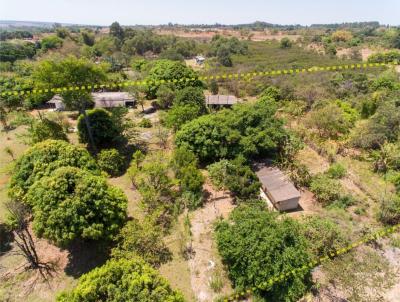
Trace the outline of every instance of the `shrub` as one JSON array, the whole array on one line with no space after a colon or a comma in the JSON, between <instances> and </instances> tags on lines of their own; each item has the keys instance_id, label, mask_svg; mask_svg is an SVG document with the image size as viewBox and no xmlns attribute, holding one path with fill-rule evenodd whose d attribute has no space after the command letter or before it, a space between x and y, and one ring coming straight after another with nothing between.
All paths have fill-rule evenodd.
<instances>
[{"instance_id":1,"label":"shrub","mask_svg":"<svg viewBox=\"0 0 400 302\"><path fill-rule=\"evenodd\" d=\"M97 162L101 170L107 173L112 176L116 176L120 174L124 165L124 157L115 149L103 149L97 156Z\"/></svg>"},{"instance_id":2,"label":"shrub","mask_svg":"<svg viewBox=\"0 0 400 302\"><path fill-rule=\"evenodd\" d=\"M41 120L33 122L31 126L28 130L30 139L32 144L38 143L48 139L69 141L65 133L62 126L58 123L45 118Z\"/></svg>"},{"instance_id":3,"label":"shrub","mask_svg":"<svg viewBox=\"0 0 400 302\"><path fill-rule=\"evenodd\" d=\"M152 127L152 123L150 119L146 118L144 118L139 122L138 126L144 128L150 128Z\"/></svg>"},{"instance_id":4,"label":"shrub","mask_svg":"<svg viewBox=\"0 0 400 302\"><path fill-rule=\"evenodd\" d=\"M280 44L280 48L284 49L289 48L293 47L292 46L292 43L289 38L284 37L286 38L281 39Z\"/></svg>"},{"instance_id":5,"label":"shrub","mask_svg":"<svg viewBox=\"0 0 400 302\"><path fill-rule=\"evenodd\" d=\"M121 190L108 185L106 180L102 177L93 175L89 172L73 167L63 167L56 170L49 176L45 176L33 184L30 188L27 194L27 203L32 207L33 215L33 229L38 236L46 238L61 246L66 246L75 239L92 240L97 240L101 239L110 240L117 232L124 222L126 217L127 199Z\"/></svg>"},{"instance_id":6,"label":"shrub","mask_svg":"<svg viewBox=\"0 0 400 302\"><path fill-rule=\"evenodd\" d=\"M368 62L375 63L391 63L395 61L399 61L400 63L400 51L391 51L384 53L380 53L372 54L372 55L368 57Z\"/></svg>"},{"instance_id":7,"label":"shrub","mask_svg":"<svg viewBox=\"0 0 400 302\"><path fill-rule=\"evenodd\" d=\"M47 50L57 48L63 45L63 40L60 38L54 35L51 36L48 36L43 38L41 41L41 47L43 50Z\"/></svg>"},{"instance_id":8,"label":"shrub","mask_svg":"<svg viewBox=\"0 0 400 302\"><path fill-rule=\"evenodd\" d=\"M304 234L305 238L309 241L309 248L311 253L315 259L319 259L319 258L329 254L331 252L335 251L348 245L349 239L341 229L336 222L329 219L316 216L312 216L310 217L306 217L303 222Z\"/></svg>"},{"instance_id":9,"label":"shrub","mask_svg":"<svg viewBox=\"0 0 400 302\"><path fill-rule=\"evenodd\" d=\"M110 260L104 265L93 270L79 278L78 283L72 291L61 293L56 300L58 302L95 302L99 301L106 302L118 302L122 301L141 302L185 302L182 294L172 289L164 278L162 278L156 270L152 268L140 258L135 257L131 259L114 259Z\"/></svg>"},{"instance_id":10,"label":"shrub","mask_svg":"<svg viewBox=\"0 0 400 302\"><path fill-rule=\"evenodd\" d=\"M223 221L217 224L216 231L217 245L224 264L227 266L229 276L237 290L243 290L250 287L257 286L255 292L268 301L296 301L302 297L309 287L310 275L309 270L302 270L294 275L290 274L283 282L274 283L271 287L258 287L266 281L283 273L290 272L294 269L309 263L311 256L308 251L306 239L302 233L300 225L293 219L281 217L260 207L243 205L235 209L231 214L228 221Z\"/></svg>"},{"instance_id":11,"label":"shrub","mask_svg":"<svg viewBox=\"0 0 400 302\"><path fill-rule=\"evenodd\" d=\"M379 220L382 222L386 224L393 225L400 223L400 196L398 195L393 195L388 198L382 201L380 210L378 214Z\"/></svg>"},{"instance_id":12,"label":"shrub","mask_svg":"<svg viewBox=\"0 0 400 302\"><path fill-rule=\"evenodd\" d=\"M163 233L159 226L154 226L150 221L146 220L144 222L140 222L136 219L132 219L122 228L119 234L115 237L116 246L112 251L112 256L116 258L121 258L130 259L136 255L141 257L153 266L158 267L162 264L167 262L172 259L172 255L163 241Z\"/></svg>"},{"instance_id":13,"label":"shrub","mask_svg":"<svg viewBox=\"0 0 400 302\"><path fill-rule=\"evenodd\" d=\"M339 199L340 195L340 191L341 185L337 180L329 178L328 176L320 174L314 177L311 181L310 186L310 190L314 193L317 200L323 204L327 205Z\"/></svg>"},{"instance_id":14,"label":"shrub","mask_svg":"<svg viewBox=\"0 0 400 302\"><path fill-rule=\"evenodd\" d=\"M13 172L10 184L10 195L15 198L23 198L30 186L36 181L45 176L49 176L52 172L58 168L68 166L76 167L99 175L98 165L86 150L63 141L57 140L48 140L37 144L28 149L17 161Z\"/></svg>"},{"instance_id":15,"label":"shrub","mask_svg":"<svg viewBox=\"0 0 400 302\"><path fill-rule=\"evenodd\" d=\"M333 163L326 172L326 174L330 177L335 179L339 179L345 177L347 172L345 167L342 165L338 163Z\"/></svg>"},{"instance_id":16,"label":"shrub","mask_svg":"<svg viewBox=\"0 0 400 302\"><path fill-rule=\"evenodd\" d=\"M97 109L88 110L87 116L91 130L91 134L93 138L94 144L98 147L107 147L118 141L120 138L121 134L119 130L115 124L111 114L104 109L99 108ZM90 143L89 135L87 127L84 116L80 115L78 119L78 133L80 142L85 143Z\"/></svg>"}]
</instances>

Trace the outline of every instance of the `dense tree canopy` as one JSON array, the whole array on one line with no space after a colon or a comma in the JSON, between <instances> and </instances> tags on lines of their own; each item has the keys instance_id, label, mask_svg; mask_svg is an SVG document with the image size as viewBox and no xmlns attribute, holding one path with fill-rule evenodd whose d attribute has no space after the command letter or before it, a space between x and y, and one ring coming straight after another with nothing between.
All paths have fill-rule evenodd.
<instances>
[{"instance_id":1,"label":"dense tree canopy","mask_svg":"<svg viewBox=\"0 0 400 302\"><path fill-rule=\"evenodd\" d=\"M61 167L48 176L43 177L32 185L27 194L27 202L32 207L33 213L33 228L38 236L46 238L64 247L74 240L79 239L87 240L112 239L112 236L116 234L126 218L127 199L121 190L108 185L106 179L100 176L96 176L86 171L73 167Z\"/></svg>"},{"instance_id":2,"label":"dense tree canopy","mask_svg":"<svg viewBox=\"0 0 400 302\"><path fill-rule=\"evenodd\" d=\"M232 110L223 110L215 114L206 115L192 121L183 125L176 135L176 144L179 146L185 146L190 150L194 152L202 162L212 162L224 158L232 158L240 154L249 157L272 155L279 147L285 134L281 121L274 116L276 108L271 102L260 101L253 104L242 104L234 106Z\"/></svg>"},{"instance_id":3,"label":"dense tree canopy","mask_svg":"<svg viewBox=\"0 0 400 302\"><path fill-rule=\"evenodd\" d=\"M115 124L111 113L101 108L95 108L97 109L88 110L87 114L87 118L89 121L94 144L98 147L109 147L118 141L121 135L118 128ZM77 125L79 137L80 142L85 143L90 143L88 129L86 124L84 115L80 115L78 119L78 125Z\"/></svg>"},{"instance_id":4,"label":"dense tree canopy","mask_svg":"<svg viewBox=\"0 0 400 302\"><path fill-rule=\"evenodd\" d=\"M68 140L67 136L60 124L47 118L43 118L43 119L32 122L31 126L28 131L29 131L29 136L31 143L35 144L36 143L41 142L48 139L69 141Z\"/></svg>"},{"instance_id":5,"label":"dense tree canopy","mask_svg":"<svg viewBox=\"0 0 400 302\"><path fill-rule=\"evenodd\" d=\"M260 285L270 279L309 263L310 259L306 241L297 222L289 218L278 219L276 214L256 206L239 206L232 213L228 221L221 222L217 225L216 232L218 249L223 261L227 266L230 279L236 288L243 289ZM271 288L264 290L257 289L257 293L269 301L296 301L302 297L309 285L310 274L307 270L295 275L291 275L282 282L275 283Z\"/></svg>"},{"instance_id":6,"label":"dense tree canopy","mask_svg":"<svg viewBox=\"0 0 400 302\"><path fill-rule=\"evenodd\" d=\"M158 60L154 66L150 71L146 81L150 81L153 83L148 87L147 94L148 98L155 98L158 89L162 83L160 82L163 81L167 82L172 80L176 89L182 89L189 86L196 87L201 87L202 85L201 81L197 80L197 73L190 68L179 62L167 60Z\"/></svg>"},{"instance_id":7,"label":"dense tree canopy","mask_svg":"<svg viewBox=\"0 0 400 302\"><path fill-rule=\"evenodd\" d=\"M63 293L57 297L57 302L95 302L99 301L106 302L119 302L123 301L140 302L185 302L182 294L171 289L166 280L160 276L158 272L139 258L111 260L105 264L80 277L77 286L70 292Z\"/></svg>"},{"instance_id":8,"label":"dense tree canopy","mask_svg":"<svg viewBox=\"0 0 400 302\"><path fill-rule=\"evenodd\" d=\"M12 176L10 184L10 195L17 197L23 197L31 185L42 177L50 175L55 170L58 168L68 166L76 167L96 173L100 172L95 161L85 149L70 144L64 141L56 140L48 140L37 144L30 148L17 160Z\"/></svg>"},{"instance_id":9,"label":"dense tree canopy","mask_svg":"<svg viewBox=\"0 0 400 302\"><path fill-rule=\"evenodd\" d=\"M36 52L35 45L31 43L21 43L19 44L15 43L4 42L0 43L0 62L15 62L16 60L28 58L32 58L35 54Z\"/></svg>"}]
</instances>

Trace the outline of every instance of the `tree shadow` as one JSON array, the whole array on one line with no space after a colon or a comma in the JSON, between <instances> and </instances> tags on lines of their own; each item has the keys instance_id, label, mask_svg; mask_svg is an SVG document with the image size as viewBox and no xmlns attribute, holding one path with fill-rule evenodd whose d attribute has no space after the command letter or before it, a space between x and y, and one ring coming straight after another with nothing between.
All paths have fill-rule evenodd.
<instances>
[{"instance_id":1,"label":"tree shadow","mask_svg":"<svg viewBox=\"0 0 400 302\"><path fill-rule=\"evenodd\" d=\"M78 241L71 244L67 249L69 253L68 258L68 263L64 270L67 275L77 278L95 268L105 263L108 259L110 255L111 246L108 242L86 241L88 242Z\"/></svg>"},{"instance_id":2,"label":"tree shadow","mask_svg":"<svg viewBox=\"0 0 400 302\"><path fill-rule=\"evenodd\" d=\"M11 232L10 231L6 224L0 223L0 256L5 253L11 250L12 247L12 243L14 239L13 233Z\"/></svg>"}]
</instances>

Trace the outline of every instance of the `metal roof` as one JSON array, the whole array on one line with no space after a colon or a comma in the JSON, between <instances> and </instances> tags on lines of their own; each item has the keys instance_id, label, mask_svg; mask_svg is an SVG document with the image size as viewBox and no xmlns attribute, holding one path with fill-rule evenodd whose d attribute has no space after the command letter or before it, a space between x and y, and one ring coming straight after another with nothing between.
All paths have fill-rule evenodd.
<instances>
[{"instance_id":1,"label":"metal roof","mask_svg":"<svg viewBox=\"0 0 400 302\"><path fill-rule=\"evenodd\" d=\"M285 175L282 171L275 167L264 167L259 170L256 173L265 190L267 190L276 203L294 198L300 198L300 193Z\"/></svg>"},{"instance_id":2,"label":"metal roof","mask_svg":"<svg viewBox=\"0 0 400 302\"><path fill-rule=\"evenodd\" d=\"M239 101L235 96L231 95L210 95L206 97L206 104L209 105L232 105L238 103Z\"/></svg>"}]
</instances>

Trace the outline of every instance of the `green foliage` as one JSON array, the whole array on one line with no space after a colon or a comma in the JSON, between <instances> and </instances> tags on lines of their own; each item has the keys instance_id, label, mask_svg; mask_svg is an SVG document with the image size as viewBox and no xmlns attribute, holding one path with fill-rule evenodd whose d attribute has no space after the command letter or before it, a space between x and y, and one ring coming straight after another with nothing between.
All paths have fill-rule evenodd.
<instances>
[{"instance_id":1,"label":"green foliage","mask_svg":"<svg viewBox=\"0 0 400 302\"><path fill-rule=\"evenodd\" d=\"M107 173L112 176L116 176L120 174L123 168L124 164L124 157L115 149L103 149L97 155L97 163L101 170Z\"/></svg>"},{"instance_id":2,"label":"green foliage","mask_svg":"<svg viewBox=\"0 0 400 302\"><path fill-rule=\"evenodd\" d=\"M68 141L67 135L65 133L62 126L58 123L54 121L50 120L46 118L40 120L36 120L32 123L30 128L28 128L29 136L31 143L34 144L50 139L57 140L61 140Z\"/></svg>"},{"instance_id":3,"label":"green foliage","mask_svg":"<svg viewBox=\"0 0 400 302\"><path fill-rule=\"evenodd\" d=\"M150 128L152 127L152 123L150 119L146 118L143 118L138 124L139 127L146 128Z\"/></svg>"},{"instance_id":4,"label":"green foliage","mask_svg":"<svg viewBox=\"0 0 400 302\"><path fill-rule=\"evenodd\" d=\"M314 259L318 259L324 256L328 255L332 252L347 246L349 243L349 239L341 229L336 222L329 219L316 216L309 216L304 219L303 224L304 231L303 232L306 239L308 240L309 244L310 253L313 255Z\"/></svg>"},{"instance_id":5,"label":"green foliage","mask_svg":"<svg viewBox=\"0 0 400 302\"><path fill-rule=\"evenodd\" d=\"M17 43L1 42L0 45L0 61L3 62L14 62L17 60L28 58L32 58L35 55L36 51L34 44L30 43Z\"/></svg>"},{"instance_id":6,"label":"green foliage","mask_svg":"<svg viewBox=\"0 0 400 302\"><path fill-rule=\"evenodd\" d=\"M12 176L10 184L10 195L17 198L23 198L30 186L35 182L39 180L44 176L48 176L57 168L69 166L75 167L96 173L100 173L96 163L90 155L85 149L70 144L64 141L56 140L48 140L37 144L30 148L17 160Z\"/></svg>"},{"instance_id":7,"label":"green foliage","mask_svg":"<svg viewBox=\"0 0 400 302\"><path fill-rule=\"evenodd\" d=\"M380 208L378 215L379 220L384 223L387 224L391 225L395 225L400 223L400 195L396 195L392 194L391 196L382 200Z\"/></svg>"},{"instance_id":8,"label":"green foliage","mask_svg":"<svg viewBox=\"0 0 400 302\"><path fill-rule=\"evenodd\" d=\"M91 129L91 133L93 138L94 144L98 147L107 147L111 146L118 141L121 135L118 128L115 124L111 114L104 109L100 108L89 110L87 112L87 118ZM80 115L78 119L78 123L77 127L78 129L79 141L82 143L90 143L89 135L84 115Z\"/></svg>"},{"instance_id":9,"label":"green foliage","mask_svg":"<svg viewBox=\"0 0 400 302\"><path fill-rule=\"evenodd\" d=\"M342 177L346 176L347 172L345 167L339 163L336 163L332 164L326 172L326 173L330 178L337 179L344 178Z\"/></svg>"},{"instance_id":10,"label":"green foliage","mask_svg":"<svg viewBox=\"0 0 400 302\"><path fill-rule=\"evenodd\" d=\"M107 78L103 68L85 59L78 59L72 56L61 60L45 60L40 62L33 72L32 77L36 84L36 88L52 88L81 86L91 85L102 82ZM67 108L71 110L82 110L93 106L93 102L89 90L74 90L72 91L64 91L60 93Z\"/></svg>"},{"instance_id":11,"label":"green foliage","mask_svg":"<svg viewBox=\"0 0 400 302\"><path fill-rule=\"evenodd\" d=\"M233 65L232 59L230 53L230 51L228 47L224 45L223 45L217 49L217 58L219 63L223 66L228 67L232 67Z\"/></svg>"},{"instance_id":12,"label":"green foliage","mask_svg":"<svg viewBox=\"0 0 400 302\"><path fill-rule=\"evenodd\" d=\"M301 298L308 288L310 281L310 271L302 271L294 276L290 275L285 281L276 283L269 290L262 290L258 287L266 281L309 263L311 257L308 251L307 243L300 226L297 222L289 218L278 219L276 214L254 206L239 206L232 213L228 221L220 222L216 228L217 241L218 249L224 263L228 268L229 276L236 289L241 290L253 287L257 287L256 293L268 300L275 301L296 301Z\"/></svg>"},{"instance_id":13,"label":"green foliage","mask_svg":"<svg viewBox=\"0 0 400 302\"><path fill-rule=\"evenodd\" d=\"M92 33L88 31L82 31L81 34L82 41L85 45L92 46L94 45L95 41L95 35Z\"/></svg>"},{"instance_id":14,"label":"green foliage","mask_svg":"<svg viewBox=\"0 0 400 302\"><path fill-rule=\"evenodd\" d=\"M118 22L113 22L110 26L110 35L120 41L122 41L124 37L124 31L123 29Z\"/></svg>"},{"instance_id":15,"label":"green foliage","mask_svg":"<svg viewBox=\"0 0 400 302\"><path fill-rule=\"evenodd\" d=\"M122 301L141 302L185 302L182 294L172 289L164 278L161 277L158 272L141 259L136 257L131 259L114 259L110 260L104 265L95 269L80 277L77 286L70 292L65 292L59 295L56 300L58 302L95 302L99 301L106 302L118 302Z\"/></svg>"},{"instance_id":16,"label":"green foliage","mask_svg":"<svg viewBox=\"0 0 400 302\"><path fill-rule=\"evenodd\" d=\"M232 158L240 154L249 157L273 155L281 143L285 135L285 131L282 126L282 121L275 117L276 108L273 104L266 102L259 102L250 104L241 104L234 106L232 110L222 110L214 114L202 116L183 125L176 135L176 144L179 146L185 146L190 150L194 152L201 162L214 162L223 158Z\"/></svg>"},{"instance_id":17,"label":"green foliage","mask_svg":"<svg viewBox=\"0 0 400 302\"><path fill-rule=\"evenodd\" d=\"M208 166L209 175L211 180L217 189L228 189L237 200L242 201L258 198L259 190L261 186L256 175L249 166L245 165L245 161L243 157L239 157L232 161L222 160Z\"/></svg>"},{"instance_id":18,"label":"green foliage","mask_svg":"<svg viewBox=\"0 0 400 302\"><path fill-rule=\"evenodd\" d=\"M55 35L51 35L51 36L44 37L41 41L41 48L46 51L50 49L53 49L61 47L63 43L63 40Z\"/></svg>"},{"instance_id":19,"label":"green foliage","mask_svg":"<svg viewBox=\"0 0 400 302\"><path fill-rule=\"evenodd\" d=\"M395 61L396 61L400 62L400 51L388 51L390 52L372 54L372 55L368 57L368 62L373 63L392 63Z\"/></svg>"},{"instance_id":20,"label":"green foliage","mask_svg":"<svg viewBox=\"0 0 400 302\"><path fill-rule=\"evenodd\" d=\"M199 107L188 104L189 105L173 105L171 109L168 112L165 117L165 125L170 128L171 128L175 131L179 130L184 124L193 120L202 115L201 110Z\"/></svg>"},{"instance_id":21,"label":"green foliage","mask_svg":"<svg viewBox=\"0 0 400 302\"><path fill-rule=\"evenodd\" d=\"M341 187L340 183L336 180L331 178L326 175L321 174L314 177L311 181L310 185L310 189L315 195L316 199L324 205L328 205L339 199L341 195L340 189Z\"/></svg>"},{"instance_id":22,"label":"green foliage","mask_svg":"<svg viewBox=\"0 0 400 302\"><path fill-rule=\"evenodd\" d=\"M173 99L173 104L176 105L182 106L183 105L189 105L198 107L203 114L206 110L205 101L205 97L202 89L198 87L186 87L181 90L178 91L174 100Z\"/></svg>"},{"instance_id":23,"label":"green foliage","mask_svg":"<svg viewBox=\"0 0 400 302\"><path fill-rule=\"evenodd\" d=\"M140 222L136 219L132 219L122 228L119 234L115 237L116 246L112 251L112 256L115 258L122 258L129 259L139 256L152 265L152 266L157 267L171 260L172 255L163 241L162 234L162 230L157 226L155 226L147 220Z\"/></svg>"},{"instance_id":24,"label":"green foliage","mask_svg":"<svg viewBox=\"0 0 400 302\"><path fill-rule=\"evenodd\" d=\"M214 95L217 95L219 91L219 87L217 81L213 79L210 83L209 90L210 88L210 92Z\"/></svg>"},{"instance_id":25,"label":"green foliage","mask_svg":"<svg viewBox=\"0 0 400 302\"><path fill-rule=\"evenodd\" d=\"M169 108L171 106L176 95L175 90L169 85L164 85L161 85L157 91L156 96L157 94L157 104L160 108L165 109Z\"/></svg>"},{"instance_id":26,"label":"green foliage","mask_svg":"<svg viewBox=\"0 0 400 302\"><path fill-rule=\"evenodd\" d=\"M284 49L289 48L293 47L292 46L292 43L290 39L285 37L286 38L281 39L280 44L280 48Z\"/></svg>"},{"instance_id":27,"label":"green foliage","mask_svg":"<svg viewBox=\"0 0 400 302\"><path fill-rule=\"evenodd\" d=\"M197 80L197 73L190 68L179 62L167 60L158 60L153 67L150 69L148 77L146 79L147 82L150 81L153 83L147 87L147 97L151 99L155 98L159 87L162 85L161 81L170 81L177 80L174 83L174 87L179 90L189 86L196 87L202 87L201 81ZM186 81L178 81L181 79L188 79L193 79L194 80Z\"/></svg>"},{"instance_id":28,"label":"green foliage","mask_svg":"<svg viewBox=\"0 0 400 302\"><path fill-rule=\"evenodd\" d=\"M63 167L56 170L49 176L43 177L32 185L27 194L27 202L32 208L34 220L33 221L33 228L37 235L48 239L56 243L57 245L66 246L74 240L78 239L89 240L112 239L124 222L126 217L127 199L121 190L108 185L106 180L102 177L93 175L89 172L73 167Z\"/></svg>"}]
</instances>

